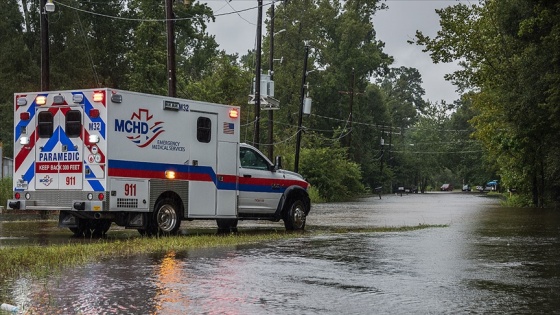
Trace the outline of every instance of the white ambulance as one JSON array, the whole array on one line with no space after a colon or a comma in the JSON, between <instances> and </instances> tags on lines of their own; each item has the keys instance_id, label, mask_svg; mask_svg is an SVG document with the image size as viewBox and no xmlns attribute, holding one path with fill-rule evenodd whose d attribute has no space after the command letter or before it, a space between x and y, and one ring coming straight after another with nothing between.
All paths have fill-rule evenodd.
<instances>
[{"instance_id":1,"label":"white ambulance","mask_svg":"<svg viewBox=\"0 0 560 315\"><path fill-rule=\"evenodd\" d=\"M216 220L218 228L223 231L236 230L238 220L283 220L287 230L302 230L311 205L307 191L308 183L298 174L281 169L279 156L274 164L253 146L240 143L240 120L238 107L105 88L97 89L23 93L15 93L13 199L8 200L8 208L22 210L43 210L60 211L58 226L68 228L76 235L105 234L113 222L120 226L137 229L143 235L176 234L182 220L206 219Z\"/></svg>"}]
</instances>

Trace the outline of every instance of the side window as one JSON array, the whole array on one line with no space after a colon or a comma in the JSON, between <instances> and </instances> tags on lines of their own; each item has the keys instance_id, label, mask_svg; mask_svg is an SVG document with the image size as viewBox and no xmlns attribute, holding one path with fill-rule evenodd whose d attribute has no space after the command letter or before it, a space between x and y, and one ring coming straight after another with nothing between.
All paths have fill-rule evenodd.
<instances>
[{"instance_id":1,"label":"side window","mask_svg":"<svg viewBox=\"0 0 560 315\"><path fill-rule=\"evenodd\" d=\"M53 116L51 112L47 111L43 111L39 113L38 118L38 133L40 138L49 138L52 136L53 132Z\"/></svg>"},{"instance_id":2,"label":"side window","mask_svg":"<svg viewBox=\"0 0 560 315\"><path fill-rule=\"evenodd\" d=\"M81 112L77 110L71 110L66 113L65 131L67 136L72 138L79 137L81 134L82 127L81 118Z\"/></svg>"},{"instance_id":3,"label":"side window","mask_svg":"<svg viewBox=\"0 0 560 315\"><path fill-rule=\"evenodd\" d=\"M205 143L209 143L211 140L211 122L210 118L204 117L199 117L197 120L197 140L200 142Z\"/></svg>"},{"instance_id":4,"label":"side window","mask_svg":"<svg viewBox=\"0 0 560 315\"><path fill-rule=\"evenodd\" d=\"M240 162L242 167L245 168L268 170L269 168L269 164L261 155L250 149L246 148L240 148Z\"/></svg>"}]
</instances>

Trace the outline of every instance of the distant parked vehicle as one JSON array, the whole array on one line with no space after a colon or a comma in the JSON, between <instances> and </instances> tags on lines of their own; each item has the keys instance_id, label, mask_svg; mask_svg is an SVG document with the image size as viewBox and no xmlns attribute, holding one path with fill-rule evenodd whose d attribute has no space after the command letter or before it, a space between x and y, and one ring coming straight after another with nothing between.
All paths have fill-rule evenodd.
<instances>
[{"instance_id":1,"label":"distant parked vehicle","mask_svg":"<svg viewBox=\"0 0 560 315\"><path fill-rule=\"evenodd\" d=\"M497 180L493 180L488 182L487 182L485 187L484 190L487 191L495 191L497 190L498 182Z\"/></svg>"},{"instance_id":2,"label":"distant parked vehicle","mask_svg":"<svg viewBox=\"0 0 560 315\"><path fill-rule=\"evenodd\" d=\"M440 188L441 191L453 191L453 187L452 184L443 184Z\"/></svg>"},{"instance_id":3,"label":"distant parked vehicle","mask_svg":"<svg viewBox=\"0 0 560 315\"><path fill-rule=\"evenodd\" d=\"M465 185L463 185L462 190L463 192L467 191L470 192L471 190L471 186L467 184Z\"/></svg>"}]
</instances>

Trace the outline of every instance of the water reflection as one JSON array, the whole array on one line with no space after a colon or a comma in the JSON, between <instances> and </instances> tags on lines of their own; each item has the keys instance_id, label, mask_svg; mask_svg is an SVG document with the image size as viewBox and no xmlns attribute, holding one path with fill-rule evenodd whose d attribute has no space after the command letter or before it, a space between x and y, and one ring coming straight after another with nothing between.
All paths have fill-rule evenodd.
<instances>
[{"instance_id":1,"label":"water reflection","mask_svg":"<svg viewBox=\"0 0 560 315\"><path fill-rule=\"evenodd\" d=\"M184 314L184 310L188 308L189 301L183 297L182 293L188 284L189 275L187 274L188 266L181 266L181 260L178 260L176 252L170 251L162 258L158 268L155 269L156 273L156 293L154 298L155 308L154 314L164 314Z\"/></svg>"}]
</instances>

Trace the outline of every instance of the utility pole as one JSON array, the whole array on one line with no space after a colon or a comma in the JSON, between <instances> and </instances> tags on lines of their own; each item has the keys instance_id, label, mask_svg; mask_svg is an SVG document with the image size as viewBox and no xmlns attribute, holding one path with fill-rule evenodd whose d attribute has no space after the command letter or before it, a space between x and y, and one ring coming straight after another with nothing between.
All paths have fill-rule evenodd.
<instances>
[{"instance_id":1,"label":"utility pole","mask_svg":"<svg viewBox=\"0 0 560 315\"><path fill-rule=\"evenodd\" d=\"M270 73L270 80L273 81L274 65L274 17L275 11L274 0L271 5L271 14L270 33L269 37L270 37L269 67ZM274 161L273 150L274 152L273 141L273 110L269 110L268 113L268 156L271 161Z\"/></svg>"},{"instance_id":2,"label":"utility pole","mask_svg":"<svg viewBox=\"0 0 560 315\"><path fill-rule=\"evenodd\" d=\"M383 124L382 128L380 140L380 148L381 152L380 159L380 178L382 179L383 177L383 166L384 148L384 137L383 139L384 131L384 126ZM382 180L380 181L382 182Z\"/></svg>"},{"instance_id":3,"label":"utility pole","mask_svg":"<svg viewBox=\"0 0 560 315\"><path fill-rule=\"evenodd\" d=\"M173 0L165 0L166 10L166 17L167 39L167 60L168 82L168 96L176 97L176 62L175 55L176 57L175 42L174 19L173 4Z\"/></svg>"},{"instance_id":4,"label":"utility pole","mask_svg":"<svg viewBox=\"0 0 560 315\"><path fill-rule=\"evenodd\" d=\"M303 71L301 87L301 93L300 95L301 99L299 111L298 126L296 141L296 147L294 167L294 172L298 173L299 169L299 160L301 140L302 130L302 124L303 108L305 96L305 88L307 73L307 65L309 49L309 45L305 45L305 53Z\"/></svg>"},{"instance_id":5,"label":"utility pole","mask_svg":"<svg viewBox=\"0 0 560 315\"><path fill-rule=\"evenodd\" d=\"M257 31L257 44L256 59L255 82L255 120L253 145L258 149L260 140L260 103L261 67L261 55L262 47L261 49L262 41L261 43L262 27L262 10L263 2L262 0L258 0L258 8Z\"/></svg>"},{"instance_id":6,"label":"utility pole","mask_svg":"<svg viewBox=\"0 0 560 315\"><path fill-rule=\"evenodd\" d=\"M344 94L348 94L350 95L349 118L348 124L350 131L348 135L348 147L351 147L352 121L353 123L353 109L354 95L359 95L364 93L359 92L355 93L355 70L356 69L352 68L352 73L351 90L349 91L339 91L339 93Z\"/></svg>"},{"instance_id":7,"label":"utility pole","mask_svg":"<svg viewBox=\"0 0 560 315\"><path fill-rule=\"evenodd\" d=\"M350 132L348 136L348 147L351 148L352 126L353 112L353 102L355 91L354 85L355 87L355 71L353 67L352 69L352 82L351 86L350 103L350 107L349 126Z\"/></svg>"},{"instance_id":8,"label":"utility pole","mask_svg":"<svg viewBox=\"0 0 560 315\"><path fill-rule=\"evenodd\" d=\"M46 5L48 0L41 0L40 11L40 18L41 40L41 91L48 91L50 88L50 84L49 80L50 76L49 45L49 35L47 13Z\"/></svg>"}]
</instances>

